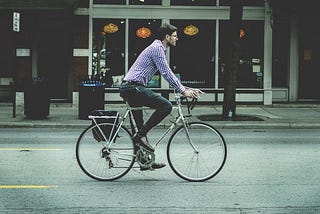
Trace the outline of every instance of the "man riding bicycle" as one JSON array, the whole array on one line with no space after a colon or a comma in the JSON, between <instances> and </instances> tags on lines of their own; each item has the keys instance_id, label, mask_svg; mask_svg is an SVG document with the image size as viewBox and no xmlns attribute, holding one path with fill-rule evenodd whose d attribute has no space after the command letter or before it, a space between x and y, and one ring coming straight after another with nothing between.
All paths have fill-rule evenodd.
<instances>
[{"instance_id":1,"label":"man riding bicycle","mask_svg":"<svg viewBox=\"0 0 320 214\"><path fill-rule=\"evenodd\" d=\"M147 134L151 129L162 121L172 110L172 105L170 101L158 94L157 94L146 86L156 72L158 71L175 90L184 96L194 98L198 97L202 91L198 89L193 89L183 86L177 77L173 73L168 64L165 54L170 46L175 46L178 39L177 32L177 28L174 26L166 23L159 28L154 42L144 49L133 64L124 78L119 88L120 96L126 100L131 107L139 107L146 106L156 110L144 124L142 110L134 111L133 113L139 131L135 133L132 139L135 144L143 147L150 152L154 152L154 148L149 143L147 139ZM165 163L153 163L151 169L158 169L164 167ZM141 167L141 170L146 170L150 169Z\"/></svg>"}]
</instances>

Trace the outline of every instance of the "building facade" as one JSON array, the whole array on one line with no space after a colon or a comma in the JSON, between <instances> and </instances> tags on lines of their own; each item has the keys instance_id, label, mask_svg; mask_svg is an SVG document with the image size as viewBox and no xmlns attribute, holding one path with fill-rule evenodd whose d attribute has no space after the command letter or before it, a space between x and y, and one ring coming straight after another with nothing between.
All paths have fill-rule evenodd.
<instances>
[{"instance_id":1,"label":"building facade","mask_svg":"<svg viewBox=\"0 0 320 214\"><path fill-rule=\"evenodd\" d=\"M48 7L41 9L12 8L0 9L1 16L0 29L7 29L1 36L1 57L0 84L4 85L14 81L18 93L23 93L24 82L31 77L45 77L49 82L52 102L77 102L79 82L88 78L99 78L106 83L105 102L121 102L117 88L126 72L142 50L153 41L155 31L164 21L179 27L177 47L171 48L167 54L169 64L173 71L185 85L203 89L207 94L201 98L202 102L217 103L223 102L224 76L229 38L230 1L226 0L82 0L71 3L66 1L65 6L58 8ZM268 1L260 0L246 0L243 9L243 19L240 31L240 57L236 98L237 102L254 103L269 105L275 102L292 102L307 101L318 102L320 98L318 94L320 87L315 77L319 62L319 30L312 27L311 22L317 18L317 13L310 13L311 8L286 7L285 5L274 5ZM171 99L172 90L166 81L158 74L149 83L149 87ZM14 11L20 12L20 32L13 32L11 27Z\"/></svg>"}]
</instances>

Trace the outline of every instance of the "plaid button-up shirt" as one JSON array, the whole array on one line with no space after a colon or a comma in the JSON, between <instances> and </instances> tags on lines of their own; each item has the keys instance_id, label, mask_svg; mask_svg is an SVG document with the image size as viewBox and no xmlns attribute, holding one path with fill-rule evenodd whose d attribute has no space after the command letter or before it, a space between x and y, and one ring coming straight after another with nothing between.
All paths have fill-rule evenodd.
<instances>
[{"instance_id":1,"label":"plaid button-up shirt","mask_svg":"<svg viewBox=\"0 0 320 214\"><path fill-rule=\"evenodd\" d=\"M167 80L171 87L177 90L177 92L182 93L185 89L185 88L174 74L169 66L165 55L167 51L166 47L162 43L160 40L156 40L143 50L129 70L123 80L130 81L134 81L139 82L146 86L156 72L159 71L162 76Z\"/></svg>"}]
</instances>

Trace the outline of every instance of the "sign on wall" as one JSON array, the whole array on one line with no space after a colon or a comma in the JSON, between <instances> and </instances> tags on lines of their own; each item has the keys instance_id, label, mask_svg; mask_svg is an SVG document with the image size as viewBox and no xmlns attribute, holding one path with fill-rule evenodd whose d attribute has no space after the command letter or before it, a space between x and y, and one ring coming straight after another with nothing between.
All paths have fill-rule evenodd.
<instances>
[{"instance_id":1,"label":"sign on wall","mask_svg":"<svg viewBox=\"0 0 320 214\"><path fill-rule=\"evenodd\" d=\"M20 30L20 13L18 12L13 12L13 31L15 32L19 32Z\"/></svg>"}]
</instances>

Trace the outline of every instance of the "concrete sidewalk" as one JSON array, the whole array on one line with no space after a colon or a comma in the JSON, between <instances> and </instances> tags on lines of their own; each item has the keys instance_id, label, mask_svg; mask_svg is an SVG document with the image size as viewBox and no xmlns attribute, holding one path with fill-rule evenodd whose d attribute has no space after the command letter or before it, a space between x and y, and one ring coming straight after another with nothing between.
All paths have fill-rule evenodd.
<instances>
[{"instance_id":1,"label":"concrete sidewalk","mask_svg":"<svg viewBox=\"0 0 320 214\"><path fill-rule=\"evenodd\" d=\"M271 106L242 105L238 105L236 109L238 115L244 115L258 117L264 121L252 121L248 120L240 121L224 121L218 120L212 121L203 121L212 125L218 128L300 128L320 128L320 104L275 104ZM82 120L78 119L78 107L71 106L71 104L50 104L49 116L45 119L39 120L35 120L27 119L24 113L23 105L16 109L16 117L13 117L13 105L1 103L0 106L0 127L56 127L65 128L69 127L80 128L84 128L92 122L89 120ZM189 119L189 121L201 121L198 117L201 116L212 115L221 115L222 109L222 105L198 105L193 109L191 113L194 116ZM117 110L122 114L125 109L125 105L121 104L105 104L105 110ZM158 126L161 127L166 127L171 124L171 122L176 114L176 113L173 109L172 115L163 120ZM145 113L146 119L151 113L148 109Z\"/></svg>"}]
</instances>

